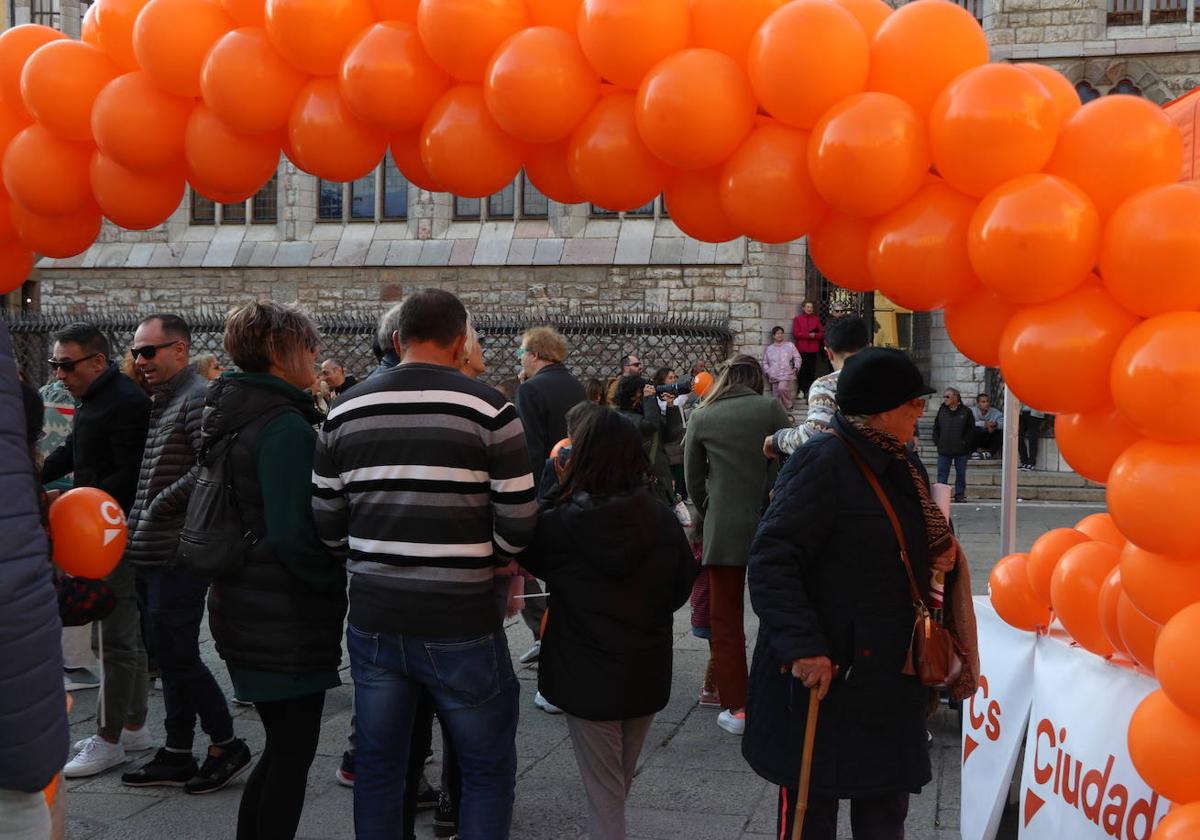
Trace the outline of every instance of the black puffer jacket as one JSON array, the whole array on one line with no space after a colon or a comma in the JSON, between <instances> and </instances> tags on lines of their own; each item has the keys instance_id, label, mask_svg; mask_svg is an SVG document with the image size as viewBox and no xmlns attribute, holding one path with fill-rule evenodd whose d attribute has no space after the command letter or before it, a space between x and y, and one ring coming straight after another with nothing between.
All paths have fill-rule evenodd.
<instances>
[{"instance_id":1,"label":"black puffer jacket","mask_svg":"<svg viewBox=\"0 0 1200 840\"><path fill-rule=\"evenodd\" d=\"M567 435L566 414L575 405L586 400L586 393L583 386L562 363L554 363L546 366L519 386L516 395L516 407L524 428L532 467L536 472L548 457L553 446Z\"/></svg>"},{"instance_id":2,"label":"black puffer jacket","mask_svg":"<svg viewBox=\"0 0 1200 840\"><path fill-rule=\"evenodd\" d=\"M932 438L939 455L958 456L969 454L971 450L971 443L975 428L974 417L971 410L961 403L953 411L943 404L938 410L933 427Z\"/></svg>"},{"instance_id":3,"label":"black puffer jacket","mask_svg":"<svg viewBox=\"0 0 1200 840\"><path fill-rule=\"evenodd\" d=\"M682 528L673 512L645 488L632 493L600 499L581 493L541 510L534 544L518 558L521 564L549 584L549 613L539 661L539 689L549 701L573 715L590 720L621 720L653 714L665 707L670 697L672 669L672 614L689 599L696 566Z\"/></svg>"},{"instance_id":4,"label":"black puffer jacket","mask_svg":"<svg viewBox=\"0 0 1200 840\"><path fill-rule=\"evenodd\" d=\"M142 455L146 440L151 402L139 386L112 365L84 393L75 414L71 433L67 440L45 459L42 480L47 484L74 471L74 487L98 487L113 496L128 516L135 498Z\"/></svg>"},{"instance_id":5,"label":"black puffer jacket","mask_svg":"<svg viewBox=\"0 0 1200 840\"><path fill-rule=\"evenodd\" d=\"M164 565L173 560L178 546L178 538L198 470L197 459L201 444L201 423L208 382L189 364L155 391L146 446L143 455L136 498L129 520L130 537L126 556L135 564L143 566Z\"/></svg>"}]
</instances>

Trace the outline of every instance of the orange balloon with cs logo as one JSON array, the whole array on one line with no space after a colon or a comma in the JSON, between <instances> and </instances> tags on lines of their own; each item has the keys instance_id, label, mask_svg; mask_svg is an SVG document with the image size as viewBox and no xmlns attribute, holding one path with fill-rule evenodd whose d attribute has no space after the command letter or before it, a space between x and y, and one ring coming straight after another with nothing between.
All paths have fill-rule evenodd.
<instances>
[{"instance_id":1,"label":"orange balloon with cs logo","mask_svg":"<svg viewBox=\"0 0 1200 840\"><path fill-rule=\"evenodd\" d=\"M53 542L53 562L63 570L73 576L98 579L109 575L119 562L127 543L127 529L125 517L120 505L111 495L97 488L81 487L65 492L51 507L49 515L51 538Z\"/></svg>"}]
</instances>

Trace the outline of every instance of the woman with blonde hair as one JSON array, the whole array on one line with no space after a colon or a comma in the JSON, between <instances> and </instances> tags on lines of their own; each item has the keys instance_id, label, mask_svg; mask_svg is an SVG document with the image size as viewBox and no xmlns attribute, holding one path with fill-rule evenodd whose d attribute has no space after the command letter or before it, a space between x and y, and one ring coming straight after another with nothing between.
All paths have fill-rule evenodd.
<instances>
[{"instance_id":1,"label":"woman with blonde hair","mask_svg":"<svg viewBox=\"0 0 1200 840\"><path fill-rule=\"evenodd\" d=\"M223 369L216 355L211 353L207 353L193 357L192 361L192 365L205 380L211 381L219 376L223 373Z\"/></svg>"}]
</instances>

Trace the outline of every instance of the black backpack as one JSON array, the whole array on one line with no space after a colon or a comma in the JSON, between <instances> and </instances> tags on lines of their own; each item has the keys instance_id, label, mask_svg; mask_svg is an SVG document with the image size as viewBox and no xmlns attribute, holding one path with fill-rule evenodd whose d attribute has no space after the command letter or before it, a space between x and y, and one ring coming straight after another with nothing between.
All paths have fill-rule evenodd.
<instances>
[{"instance_id":1,"label":"black backpack","mask_svg":"<svg viewBox=\"0 0 1200 840\"><path fill-rule=\"evenodd\" d=\"M247 551L257 544L262 537L245 524L236 492L232 451L239 439L251 448L258 431L278 416L290 411L300 412L293 406L286 405L277 407L206 443L199 456L200 469L186 512L175 559L177 565L202 576L217 579L237 577L244 568Z\"/></svg>"}]
</instances>

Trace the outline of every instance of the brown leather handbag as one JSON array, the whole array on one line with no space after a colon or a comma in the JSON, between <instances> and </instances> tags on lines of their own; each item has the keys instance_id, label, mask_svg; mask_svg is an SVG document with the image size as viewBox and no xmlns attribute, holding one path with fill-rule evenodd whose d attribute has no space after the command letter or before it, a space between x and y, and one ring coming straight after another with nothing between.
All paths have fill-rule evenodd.
<instances>
[{"instance_id":1,"label":"brown leather handbag","mask_svg":"<svg viewBox=\"0 0 1200 840\"><path fill-rule=\"evenodd\" d=\"M963 667L963 650L951 632L935 618L924 602L912 571L906 539L895 511L874 473L866 463L859 452L842 435L832 431L843 443L873 489L889 518L899 545L900 557L907 575L915 614L913 633L902 673L914 675L926 686L937 689L948 689L958 680Z\"/></svg>"}]
</instances>

